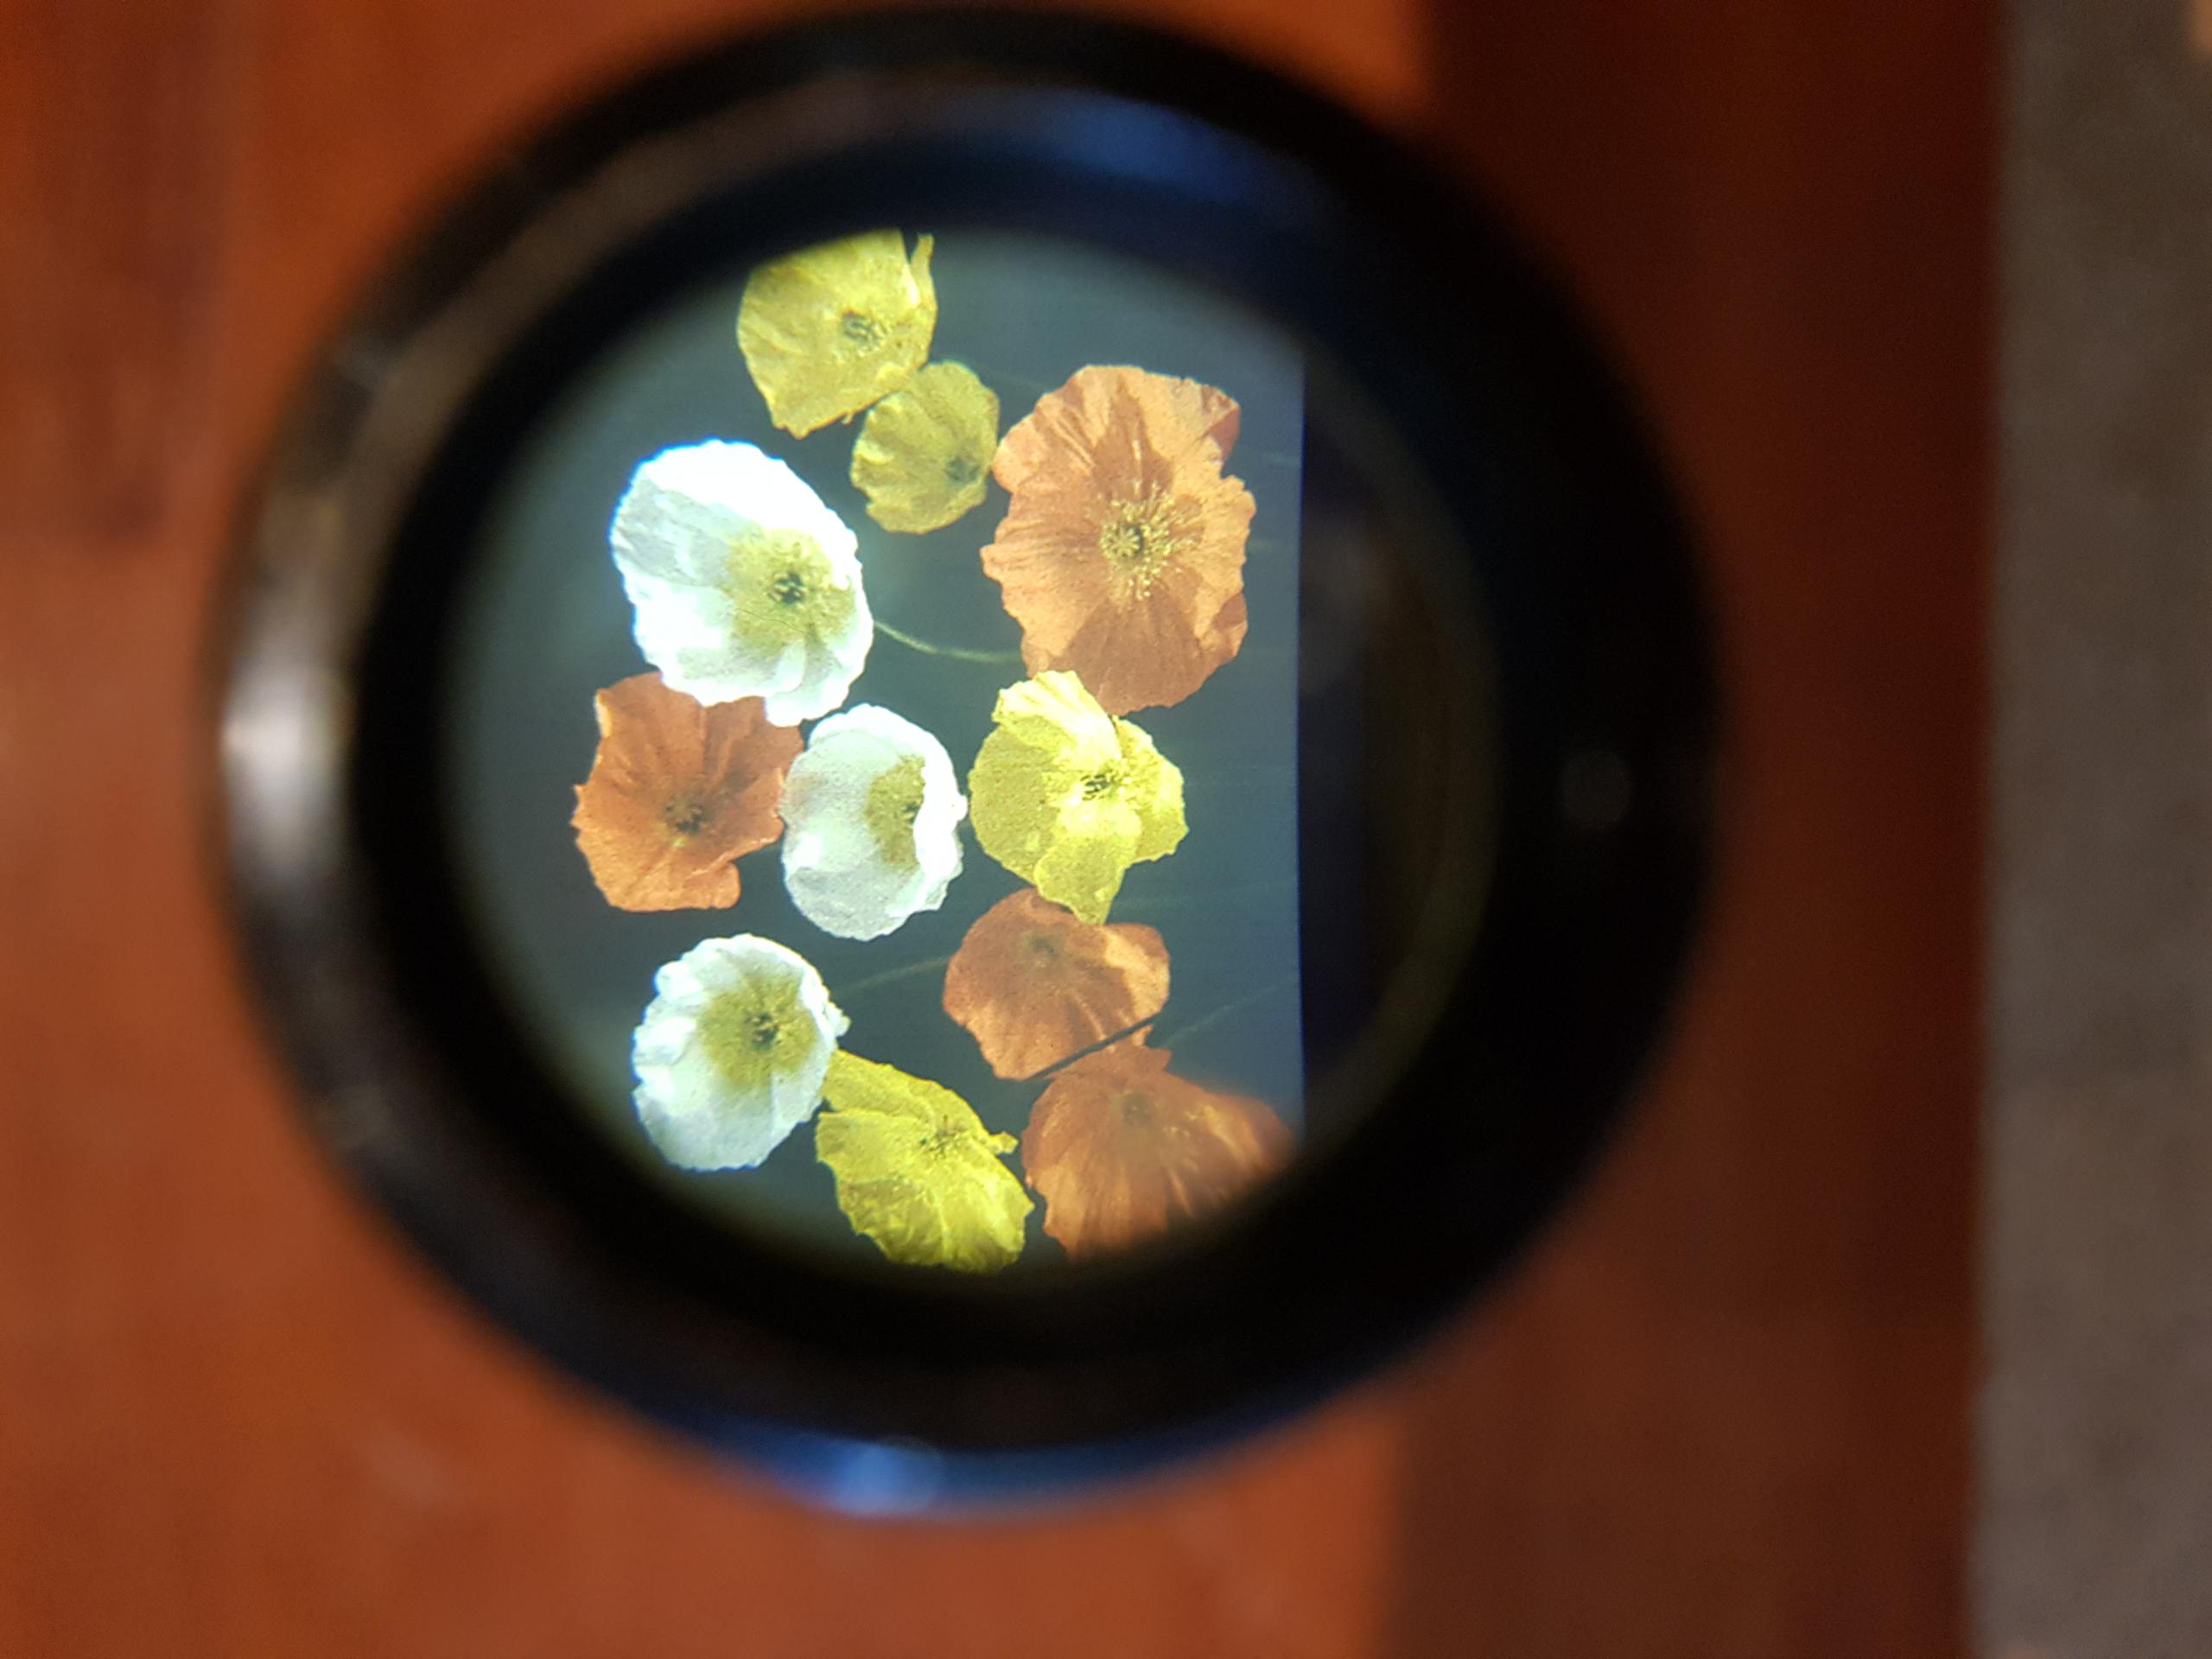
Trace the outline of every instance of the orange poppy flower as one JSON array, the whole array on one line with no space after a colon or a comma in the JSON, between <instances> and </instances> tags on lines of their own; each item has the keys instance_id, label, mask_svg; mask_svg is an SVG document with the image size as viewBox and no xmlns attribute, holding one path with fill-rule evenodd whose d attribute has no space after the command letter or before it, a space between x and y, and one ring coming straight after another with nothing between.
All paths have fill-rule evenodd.
<instances>
[{"instance_id":1,"label":"orange poppy flower","mask_svg":"<svg viewBox=\"0 0 2212 1659\"><path fill-rule=\"evenodd\" d=\"M1239 651L1248 628L1242 573L1255 502L1242 482L1222 470L1238 429L1239 405L1218 389L1131 367L1087 366L1046 397L1004 437L992 470L1013 500L982 561L1023 632L1022 653L1029 671L1072 670L1109 713L1178 703Z\"/></svg>"},{"instance_id":2,"label":"orange poppy flower","mask_svg":"<svg viewBox=\"0 0 2212 1659\"><path fill-rule=\"evenodd\" d=\"M1029 1183L1046 1200L1044 1228L1074 1259L1108 1252L1152 1238L1217 1211L1286 1165L1293 1147L1292 1133L1273 1110L1256 1100L1210 1091L1167 1072L1171 1052L1148 1048L1144 1031L1071 1065L1052 1080L1033 1110L1020 1148Z\"/></svg>"},{"instance_id":3,"label":"orange poppy flower","mask_svg":"<svg viewBox=\"0 0 2212 1659\"><path fill-rule=\"evenodd\" d=\"M974 1034L987 1064L1002 1078L1026 1079L1103 1039L1158 1014L1168 996L1170 963L1159 932L1149 925L1090 924L1027 887L998 902L970 927L947 969L943 1000L947 1014Z\"/></svg>"},{"instance_id":4,"label":"orange poppy flower","mask_svg":"<svg viewBox=\"0 0 2212 1659\"><path fill-rule=\"evenodd\" d=\"M783 830L779 809L786 771L803 747L796 728L770 724L758 696L707 707L666 685L651 671L599 691L594 701L601 736L590 776L579 788L572 823L594 880L609 903L631 912L728 907L740 898L736 858L774 841Z\"/></svg>"}]
</instances>

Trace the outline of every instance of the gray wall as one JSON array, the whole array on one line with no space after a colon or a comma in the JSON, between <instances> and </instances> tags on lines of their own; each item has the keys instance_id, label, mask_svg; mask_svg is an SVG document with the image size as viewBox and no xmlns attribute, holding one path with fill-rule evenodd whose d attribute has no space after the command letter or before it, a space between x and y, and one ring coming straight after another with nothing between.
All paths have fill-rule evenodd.
<instances>
[{"instance_id":1,"label":"gray wall","mask_svg":"<svg viewBox=\"0 0 2212 1659\"><path fill-rule=\"evenodd\" d=\"M1988 1341L1978 1591L1984 1651L2000 1659L2144 1659L2212 1653L2212 1100L2202 1050L2212 968L2207 827L2212 827L2212 66L2190 55L2184 0L2015 0L2006 156L2002 522L1995 628L1997 690L1985 1284Z\"/></svg>"}]
</instances>

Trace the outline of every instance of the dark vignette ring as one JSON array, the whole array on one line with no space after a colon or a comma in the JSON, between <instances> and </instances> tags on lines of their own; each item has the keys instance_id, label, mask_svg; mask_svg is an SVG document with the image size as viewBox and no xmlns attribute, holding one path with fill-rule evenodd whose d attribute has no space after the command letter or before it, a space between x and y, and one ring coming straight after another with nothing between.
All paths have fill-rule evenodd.
<instances>
[{"instance_id":1,"label":"dark vignette ring","mask_svg":"<svg viewBox=\"0 0 2212 1659\"><path fill-rule=\"evenodd\" d=\"M1141 29L1056 17L912 13L810 25L696 55L594 105L495 173L385 283L311 380L247 518L225 717L230 871L251 961L324 1142L429 1255L491 1314L579 1374L664 1421L745 1454L816 1494L855 1505L907 1505L1117 1472L1276 1417L1405 1344L1497 1274L1555 1207L1594 1150L1656 1032L1690 931L1706 839L1711 694L1684 533L1649 446L1562 303L1449 181L1329 105L1216 53ZM1393 1093L1357 1134L1199 1243L1018 1294L823 1269L745 1246L613 1169L510 1026L472 948L443 849L430 753L454 550L505 457L567 374L695 270L874 224L926 219L1042 229L1106 243L1242 293L1323 344L1387 413L1462 545L1478 547L1500 721L1491 882L1474 946ZM1592 767L1618 810L1580 810ZM1435 907L1474 919L1474 886Z\"/></svg>"}]
</instances>

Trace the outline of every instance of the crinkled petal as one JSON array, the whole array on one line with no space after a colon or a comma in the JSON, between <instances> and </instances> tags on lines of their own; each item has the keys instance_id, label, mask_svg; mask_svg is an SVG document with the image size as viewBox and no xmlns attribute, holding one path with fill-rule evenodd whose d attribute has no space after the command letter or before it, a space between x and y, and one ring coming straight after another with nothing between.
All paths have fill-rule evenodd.
<instances>
[{"instance_id":1,"label":"crinkled petal","mask_svg":"<svg viewBox=\"0 0 2212 1659\"><path fill-rule=\"evenodd\" d=\"M783 857L786 887L798 908L820 928L841 937L866 940L889 933L920 911L938 909L963 864L957 827L968 810L946 753L932 734L887 709L861 704L817 724L787 782L783 809L787 827Z\"/></svg>"},{"instance_id":2,"label":"crinkled petal","mask_svg":"<svg viewBox=\"0 0 2212 1659\"><path fill-rule=\"evenodd\" d=\"M836 1179L840 1206L858 1232L870 1237L893 1262L976 1272L997 1271L1020 1256L1032 1200L1002 1160L1016 1146L1013 1136L990 1134L965 1102L943 1086L841 1052L831 1065L824 1086L829 1103L816 1128L817 1155Z\"/></svg>"},{"instance_id":3,"label":"crinkled petal","mask_svg":"<svg viewBox=\"0 0 2212 1659\"><path fill-rule=\"evenodd\" d=\"M1088 770L1115 757L1119 748L1113 721L1074 673L1045 672L1000 691L995 705L994 721L1019 741L1065 756L1065 765Z\"/></svg>"},{"instance_id":4,"label":"crinkled petal","mask_svg":"<svg viewBox=\"0 0 2212 1659\"><path fill-rule=\"evenodd\" d=\"M1166 1002L1170 986L1170 959L1159 931L1147 925L1089 924L1026 887L997 903L971 926L947 968L943 1000L947 1014L973 1034L987 1064L1001 1078L1025 1079L1158 1014Z\"/></svg>"},{"instance_id":5,"label":"crinkled petal","mask_svg":"<svg viewBox=\"0 0 2212 1659\"><path fill-rule=\"evenodd\" d=\"M1046 1198L1045 1230L1077 1260L1151 1240L1219 1211L1285 1166L1294 1146L1292 1133L1272 1109L1258 1100L1206 1090L1169 1071L1170 1053L1148 1048L1142 1032L1073 1063L1054 1076L1035 1106L1020 1146L1028 1183Z\"/></svg>"},{"instance_id":6,"label":"crinkled petal","mask_svg":"<svg viewBox=\"0 0 2212 1659\"><path fill-rule=\"evenodd\" d=\"M857 413L907 382L926 360L938 314L931 270L931 238L922 236L910 257L901 232L883 229L817 245L762 265L751 273L741 304L736 334L747 366L776 426L800 436Z\"/></svg>"},{"instance_id":7,"label":"crinkled petal","mask_svg":"<svg viewBox=\"0 0 2212 1659\"><path fill-rule=\"evenodd\" d=\"M1180 770L1160 756L1150 736L1131 722L1116 720L1116 726L1124 766L1123 798L1137 819L1137 839L1133 856L1135 861L1150 861L1172 855L1187 834L1183 778Z\"/></svg>"},{"instance_id":8,"label":"crinkled petal","mask_svg":"<svg viewBox=\"0 0 2212 1659\"><path fill-rule=\"evenodd\" d=\"M1040 894L1065 907L1085 922L1103 923L1130 865L1135 861L1140 839L1132 817L1086 833L1065 835L1053 840L1038 861L1031 879Z\"/></svg>"},{"instance_id":9,"label":"crinkled petal","mask_svg":"<svg viewBox=\"0 0 2212 1659\"><path fill-rule=\"evenodd\" d=\"M966 365L954 362L929 363L902 387L871 408L854 447L849 479L868 499L869 515L887 530L912 533L931 531L952 523L984 499L998 438L999 400Z\"/></svg>"}]
</instances>

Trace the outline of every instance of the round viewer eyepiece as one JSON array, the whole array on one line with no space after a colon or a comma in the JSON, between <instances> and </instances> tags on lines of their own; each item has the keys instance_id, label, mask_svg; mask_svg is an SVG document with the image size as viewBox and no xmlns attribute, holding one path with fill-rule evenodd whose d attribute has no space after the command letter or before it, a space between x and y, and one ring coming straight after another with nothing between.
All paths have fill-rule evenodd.
<instances>
[{"instance_id":1,"label":"round viewer eyepiece","mask_svg":"<svg viewBox=\"0 0 2212 1659\"><path fill-rule=\"evenodd\" d=\"M221 716L229 868L245 948L320 1141L488 1315L597 1387L824 1500L906 1509L1116 1474L1268 1421L1380 1361L1490 1281L1536 1230L1588 1161L1656 1040L1691 927L1703 851L1709 717L1702 631L1682 529L1649 444L1560 298L1453 182L1334 107L1205 48L1101 22L946 12L818 22L691 56L581 111L488 175L394 267L322 357L248 511Z\"/></svg>"}]
</instances>

